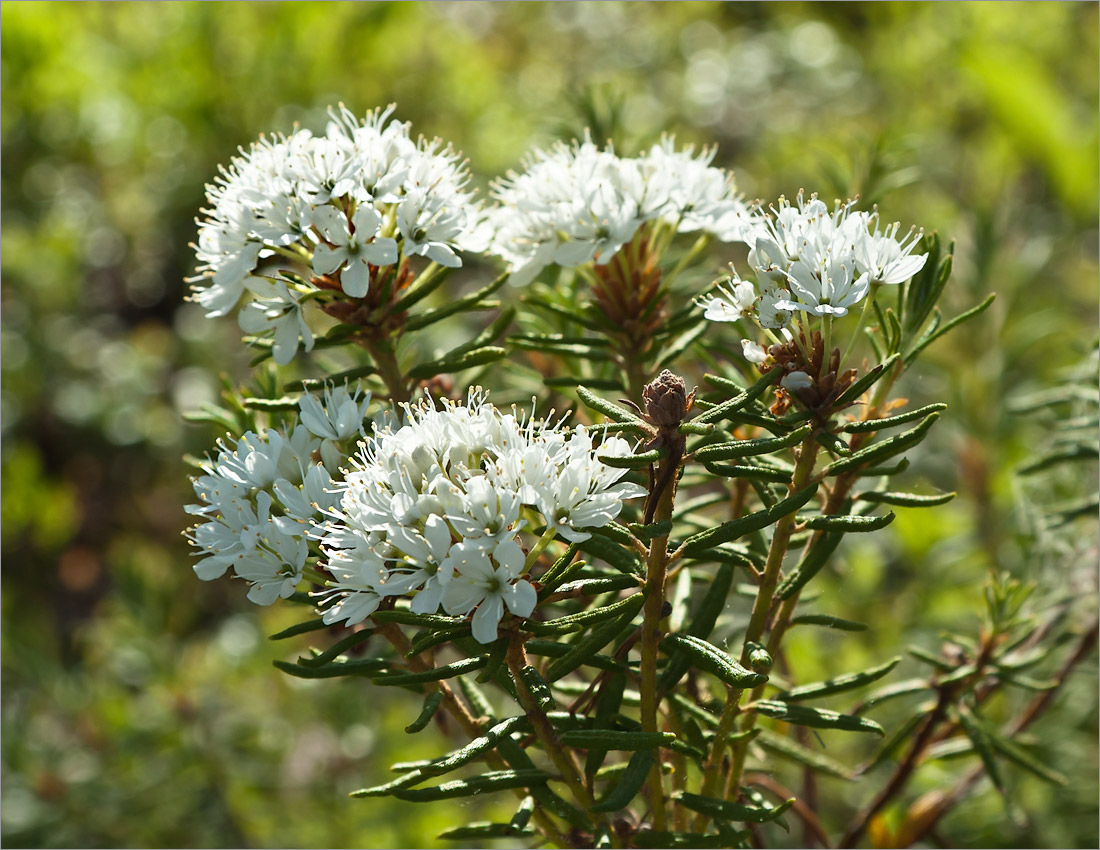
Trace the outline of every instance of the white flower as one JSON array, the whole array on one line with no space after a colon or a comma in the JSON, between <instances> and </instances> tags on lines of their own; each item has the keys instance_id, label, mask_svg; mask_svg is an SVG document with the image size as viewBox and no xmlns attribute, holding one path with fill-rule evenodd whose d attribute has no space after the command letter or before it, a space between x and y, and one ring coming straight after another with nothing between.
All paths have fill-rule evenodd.
<instances>
[{"instance_id":1,"label":"white flower","mask_svg":"<svg viewBox=\"0 0 1100 850\"><path fill-rule=\"evenodd\" d=\"M392 238L378 236L383 219L369 203L362 203L354 212L350 221L343 213L331 206L319 206L312 211L312 223L330 245L320 244L315 248L313 256L313 271L319 275L329 275L341 269L341 287L347 295L359 298L366 296L370 280L370 265L381 266L395 263L398 257L397 244Z\"/></svg>"},{"instance_id":2,"label":"white flower","mask_svg":"<svg viewBox=\"0 0 1100 850\"><path fill-rule=\"evenodd\" d=\"M525 158L523 173L510 172L492 185L498 204L490 214L495 233L490 250L507 261L513 285L527 284L549 264L570 267L592 262L606 265L646 221L665 220L681 232L708 231L724 241L742 241L754 228L752 213L735 191L730 174L709 165L714 151L705 151L696 157L691 148L676 152L669 137L638 158L620 158L612 150L601 150L587 138L570 146L559 143L547 151L535 150Z\"/></svg>"},{"instance_id":3,"label":"white flower","mask_svg":"<svg viewBox=\"0 0 1100 850\"><path fill-rule=\"evenodd\" d=\"M373 435L364 442L345 480L335 484L340 504L328 512L319 535L327 566L335 578L321 595L331 602L365 594L362 605L339 601L326 608L327 622L352 616L364 619L384 595L410 596L412 610L423 614L443 610L464 615L474 611L474 635L483 642L493 639L505 608L517 616L529 616L536 602L533 588L522 577L526 558L516 538L528 523L523 511L538 510L549 525L571 541L588 537L583 529L602 526L618 515L624 499L646 494L643 487L619 481L626 472L599 462L597 452L619 455L631 453L625 439L610 438L597 448L584 427L565 437L558 426L503 415L486 401L483 391L472 389L465 404L444 401L440 410L430 403L405 407L405 422L375 423Z\"/></svg>"},{"instance_id":4,"label":"white flower","mask_svg":"<svg viewBox=\"0 0 1100 850\"><path fill-rule=\"evenodd\" d=\"M824 256L809 258L809 262L800 260L793 263L788 274L790 285L798 300L794 305L800 310L818 315L846 315L849 308L862 301L869 291L868 275L864 273L857 278L853 275L854 265L851 258L840 256L826 249Z\"/></svg>"},{"instance_id":5,"label":"white flower","mask_svg":"<svg viewBox=\"0 0 1100 850\"><path fill-rule=\"evenodd\" d=\"M259 335L273 334L273 359L280 365L288 364L295 357L300 343L308 353L313 348L314 338L302 315L301 304L289 291L285 281L249 278L247 282L250 289L263 295L245 306L239 314L239 326L247 333Z\"/></svg>"},{"instance_id":6,"label":"white flower","mask_svg":"<svg viewBox=\"0 0 1100 850\"><path fill-rule=\"evenodd\" d=\"M756 343L746 339L742 339L741 343L743 351L743 356L750 362L758 364L763 363L767 357L767 352L763 347Z\"/></svg>"},{"instance_id":7,"label":"white flower","mask_svg":"<svg viewBox=\"0 0 1100 850\"><path fill-rule=\"evenodd\" d=\"M880 233L876 212L874 216L875 227L873 232L862 231L854 241L854 256L857 269L867 274L871 284L897 284L907 281L924 267L928 257L927 253L915 256L911 254L923 235L923 231L911 230L905 239L898 241L896 237L901 223L895 222Z\"/></svg>"},{"instance_id":8,"label":"white flower","mask_svg":"<svg viewBox=\"0 0 1100 850\"><path fill-rule=\"evenodd\" d=\"M323 403L314 396L308 393L304 394L299 401L300 418L303 425L313 434L325 440L338 441L362 434L362 424L371 399L369 391L362 399L358 391L354 394L349 393L346 387L337 387L327 383L323 395Z\"/></svg>"},{"instance_id":9,"label":"white flower","mask_svg":"<svg viewBox=\"0 0 1100 850\"><path fill-rule=\"evenodd\" d=\"M757 297L755 289L751 282L747 282L735 277L730 280L730 287L724 287L720 283L717 287L721 297L711 296L700 299L700 305L704 307L704 317L712 321L729 322L736 321L752 311Z\"/></svg>"},{"instance_id":10,"label":"white flower","mask_svg":"<svg viewBox=\"0 0 1100 850\"><path fill-rule=\"evenodd\" d=\"M506 607L515 616L526 617L532 613L537 602L537 593L529 582L518 578L524 566L523 552L514 541L503 541L492 550L492 557L480 547L459 544L464 550L458 565L461 572L447 584L443 594L443 608L450 614L466 615L477 606L472 619L473 636L480 644L492 643L497 637L497 627Z\"/></svg>"}]
</instances>

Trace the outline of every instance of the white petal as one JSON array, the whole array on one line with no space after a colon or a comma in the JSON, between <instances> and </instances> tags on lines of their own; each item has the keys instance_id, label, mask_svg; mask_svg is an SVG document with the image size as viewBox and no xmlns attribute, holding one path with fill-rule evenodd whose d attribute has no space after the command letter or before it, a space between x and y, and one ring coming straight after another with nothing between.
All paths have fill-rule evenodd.
<instances>
[{"instance_id":1,"label":"white petal","mask_svg":"<svg viewBox=\"0 0 1100 850\"><path fill-rule=\"evenodd\" d=\"M520 580L504 591L503 596L508 608L514 616L529 617L537 604L537 593L532 585L525 580Z\"/></svg>"},{"instance_id":2,"label":"white petal","mask_svg":"<svg viewBox=\"0 0 1100 850\"><path fill-rule=\"evenodd\" d=\"M325 205L314 208L311 215L313 225L318 229L328 242L338 245L347 245L349 238L349 233L347 220L343 213L331 206Z\"/></svg>"},{"instance_id":3,"label":"white petal","mask_svg":"<svg viewBox=\"0 0 1100 850\"><path fill-rule=\"evenodd\" d=\"M351 297L361 298L365 296L368 290L370 279L370 272L367 260L360 258L351 262L341 275L341 285L344 292Z\"/></svg>"},{"instance_id":4,"label":"white petal","mask_svg":"<svg viewBox=\"0 0 1100 850\"><path fill-rule=\"evenodd\" d=\"M497 637L497 626L503 614L503 601L499 595L495 595L486 599L479 606L472 619L472 630L474 638L480 643L485 644L495 641Z\"/></svg>"}]
</instances>

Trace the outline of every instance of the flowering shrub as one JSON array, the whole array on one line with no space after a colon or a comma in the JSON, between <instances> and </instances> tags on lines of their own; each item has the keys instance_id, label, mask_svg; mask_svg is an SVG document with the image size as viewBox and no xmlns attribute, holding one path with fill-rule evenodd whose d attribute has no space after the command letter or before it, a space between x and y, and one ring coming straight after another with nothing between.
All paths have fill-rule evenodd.
<instances>
[{"instance_id":1,"label":"flowering shrub","mask_svg":"<svg viewBox=\"0 0 1100 850\"><path fill-rule=\"evenodd\" d=\"M234 571L257 604L297 603L308 619L275 637L328 630L335 642L279 669L306 679L357 675L424 693L412 734L445 712L464 737L453 752L404 766L395 780L353 794L427 801L507 790L521 800L512 821L461 826L443 836L464 841L527 836L559 846L740 847L791 810L828 844L815 811L765 774L775 759L844 779L856 774L789 730L885 735L867 710L888 699L935 694L881 752L906 752L891 780L862 808L841 840L850 847L904 784L934 741L969 746L995 782L1003 758L1054 782L1058 778L981 715L980 702L994 689L1029 685L1016 674L1035 635L1024 615L1027 592L999 578L989 586L987 621L973 651L923 656L932 673L874 690L847 712L817 707L814 701L867 688L890 674L899 658L827 681L805 682L783 648L794 625L855 631L862 625L804 608L804 593L848 534L881 530L903 509L942 505L953 493L915 494L890 487L946 406L936 403L913 409L892 394L899 378L940 335L984 310L993 298L946 322L935 305L950 276L951 258L934 234L901 230L852 200L830 206L811 194L770 206L745 201L711 158L664 140L637 158L624 158L587 140L530 154L523 171L495 181L491 208L476 201L457 153L439 141L415 143L389 107L359 121L341 106L321 138L306 130L259 141L207 189L211 208L200 224L194 298L217 317L245 302L238 319L256 356L312 375L287 381L272 367L211 417L238 427L196 476L195 572L206 581ZM578 408L561 418L494 407L483 385L506 397L535 375L546 396L575 394ZM505 274L469 294L445 293L446 272L478 252L503 261ZM461 345L441 352L425 329L477 311L496 315ZM748 280L734 273L701 287L712 243L747 254ZM342 351L355 365L333 376L311 357L324 348ZM745 596L747 610L730 613L729 599ZM677 371L702 379L693 390Z\"/></svg>"}]
</instances>

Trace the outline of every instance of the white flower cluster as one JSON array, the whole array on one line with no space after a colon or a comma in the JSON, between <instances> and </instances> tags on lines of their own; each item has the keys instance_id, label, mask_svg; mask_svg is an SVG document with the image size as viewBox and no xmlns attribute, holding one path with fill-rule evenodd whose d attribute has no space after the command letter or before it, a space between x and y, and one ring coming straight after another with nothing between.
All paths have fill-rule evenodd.
<instances>
[{"instance_id":1,"label":"white flower cluster","mask_svg":"<svg viewBox=\"0 0 1100 850\"><path fill-rule=\"evenodd\" d=\"M323 620L353 624L370 617L384 597L411 596L412 612L472 615L473 636L482 644L493 641L505 607L518 617L530 616L537 602L534 587L522 577L530 566L516 536L537 513L548 530L574 542L588 539L586 529L604 526L619 514L623 500L646 494L643 487L619 480L626 472L600 462L590 432L580 426L568 435L555 425L542 425L500 412L486 401L481 389L471 389L466 405L446 401L439 410L427 404L408 408L405 424L377 425L342 483L337 484L338 502L321 529L321 543L332 580L321 596L327 600ZM625 439L605 438L597 451L618 457L632 453Z\"/></svg>"},{"instance_id":2,"label":"white flower cluster","mask_svg":"<svg viewBox=\"0 0 1100 850\"><path fill-rule=\"evenodd\" d=\"M351 297L365 297L369 286L369 266L387 266L409 256L424 256L445 266L460 267L459 250L483 251L490 235L484 213L466 188L470 176L458 153L440 141L411 140L409 124L390 119L395 106L373 111L361 122L344 107L330 111L332 118L323 137L301 128L288 136L263 137L231 162L207 189L209 208L200 222L196 250L200 275L192 280L195 300L212 316L224 316L235 307L247 287L256 297L239 316L245 332L275 335L275 361L286 364L295 354L300 336L309 351L313 338L301 315L301 292L278 279L252 276L262 258L300 256L317 276L340 272L343 291Z\"/></svg>"},{"instance_id":3,"label":"white flower cluster","mask_svg":"<svg viewBox=\"0 0 1100 850\"><path fill-rule=\"evenodd\" d=\"M323 403L311 395L304 396L299 405L300 420L286 432L269 429L263 434L248 431L232 446L220 442L216 459L204 465L204 474L193 479L194 489L202 504L189 505L186 510L207 520L189 530L188 537L204 558L193 567L200 580L213 580L225 574L229 568L252 585L247 598L262 606L291 595L301 580L308 555L308 538L322 511L337 507L339 496L332 483L349 440L362 436L362 423L371 397L350 394L345 388L326 388Z\"/></svg>"},{"instance_id":4,"label":"white flower cluster","mask_svg":"<svg viewBox=\"0 0 1100 850\"><path fill-rule=\"evenodd\" d=\"M536 150L527 157L523 174L511 173L494 183L493 193L499 204L489 212L495 231L490 250L508 263L512 284L524 285L550 264L571 267L594 261L606 265L646 221L668 220L679 232L707 231L725 242L744 241L753 228L753 215L737 193L730 173L710 165L715 150L705 150L696 155L691 147L676 152L669 137L638 158L621 158L610 150L600 150L590 139L568 146L560 142L548 151Z\"/></svg>"},{"instance_id":5,"label":"white flower cluster","mask_svg":"<svg viewBox=\"0 0 1100 850\"><path fill-rule=\"evenodd\" d=\"M913 231L899 241L897 222L881 230L878 213L855 210L853 202L837 205L832 211L814 195L807 201L800 192L794 206L782 198L770 217L761 219L749 242L748 262L755 274L756 284L733 276L728 287L719 287L720 295L700 299L707 319L730 322L751 315L764 329L785 329L797 311L819 316L842 316L866 297L872 287L885 284L899 284L909 279L925 265L927 254L911 255L923 232Z\"/></svg>"}]
</instances>

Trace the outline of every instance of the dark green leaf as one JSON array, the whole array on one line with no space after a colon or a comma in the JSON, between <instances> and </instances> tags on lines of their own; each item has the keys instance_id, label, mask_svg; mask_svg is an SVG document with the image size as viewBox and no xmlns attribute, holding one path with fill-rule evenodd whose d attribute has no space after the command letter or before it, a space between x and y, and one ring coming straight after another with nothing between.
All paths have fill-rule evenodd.
<instances>
[{"instance_id":1,"label":"dark green leaf","mask_svg":"<svg viewBox=\"0 0 1100 850\"><path fill-rule=\"evenodd\" d=\"M904 507L931 507L941 505L950 501L956 496L956 492L951 492L932 495L920 495L901 492L863 492L854 497L858 500Z\"/></svg>"},{"instance_id":2,"label":"dark green leaf","mask_svg":"<svg viewBox=\"0 0 1100 850\"><path fill-rule=\"evenodd\" d=\"M530 665L526 665L519 670L519 676L524 686L538 705L544 710L551 710L556 707L554 697L548 684L534 667Z\"/></svg>"},{"instance_id":3,"label":"dark green leaf","mask_svg":"<svg viewBox=\"0 0 1100 850\"><path fill-rule=\"evenodd\" d=\"M819 752L803 745L788 737L762 728L756 740L763 748L820 773L851 781L856 779L855 773L847 767Z\"/></svg>"},{"instance_id":4,"label":"dark green leaf","mask_svg":"<svg viewBox=\"0 0 1100 850\"><path fill-rule=\"evenodd\" d=\"M614 788L592 807L595 812L614 812L627 808L638 794L648 778L654 759L653 750L639 748L632 755L625 770Z\"/></svg>"},{"instance_id":5,"label":"dark green leaf","mask_svg":"<svg viewBox=\"0 0 1100 850\"><path fill-rule=\"evenodd\" d=\"M321 667L310 667L276 660L272 662L275 667L289 674L299 678L332 678L355 675L368 675L377 674L388 666L389 662L383 659L365 659L338 663L331 663Z\"/></svg>"},{"instance_id":6,"label":"dark green leaf","mask_svg":"<svg viewBox=\"0 0 1100 850\"><path fill-rule=\"evenodd\" d=\"M510 734L515 730L527 724L527 718L521 715L508 718L493 726L482 736L475 739L465 746L442 759L431 763L419 769L428 777L441 775L456 769L478 758L495 747L500 738Z\"/></svg>"},{"instance_id":7,"label":"dark green leaf","mask_svg":"<svg viewBox=\"0 0 1100 850\"><path fill-rule=\"evenodd\" d=\"M807 425L780 437L739 440L708 446L696 452L696 459L702 462L728 460L766 454L799 444L809 433L812 426Z\"/></svg>"},{"instance_id":8,"label":"dark green leaf","mask_svg":"<svg viewBox=\"0 0 1100 850\"><path fill-rule=\"evenodd\" d=\"M406 733L412 734L423 730L431 721L442 702L443 696L441 692L430 692L425 698L421 712L415 720L405 728Z\"/></svg>"},{"instance_id":9,"label":"dark green leaf","mask_svg":"<svg viewBox=\"0 0 1100 850\"><path fill-rule=\"evenodd\" d=\"M624 731L601 729L578 729L562 733L560 737L563 744L583 749L591 747L603 750L624 750L628 751L651 750L672 743L676 738L674 733L634 731Z\"/></svg>"},{"instance_id":10,"label":"dark green leaf","mask_svg":"<svg viewBox=\"0 0 1100 850\"><path fill-rule=\"evenodd\" d=\"M985 300L951 320L934 332L926 332L905 356L905 363L908 367L916 358L923 349L955 327L985 311L993 302L997 295L992 292Z\"/></svg>"},{"instance_id":11,"label":"dark green leaf","mask_svg":"<svg viewBox=\"0 0 1100 850\"><path fill-rule=\"evenodd\" d=\"M688 634L672 634L663 638L660 645L667 654L679 650L687 657L691 665L717 676L723 682L733 688L742 688L755 687L766 682L769 678L765 675L751 671L743 667L729 655L705 640Z\"/></svg>"},{"instance_id":12,"label":"dark green leaf","mask_svg":"<svg viewBox=\"0 0 1100 850\"><path fill-rule=\"evenodd\" d=\"M506 272L484 287L471 294L434 309L425 311L409 317L406 322L406 330L413 331L421 329L459 312L484 308L483 299L501 287L509 276Z\"/></svg>"},{"instance_id":13,"label":"dark green leaf","mask_svg":"<svg viewBox=\"0 0 1100 850\"><path fill-rule=\"evenodd\" d=\"M886 429L918 420L931 413L945 410L948 405L940 403L925 405L918 409L887 418L855 421L842 425L840 430L849 433L868 433Z\"/></svg>"},{"instance_id":14,"label":"dark green leaf","mask_svg":"<svg viewBox=\"0 0 1100 850\"><path fill-rule=\"evenodd\" d=\"M281 640L296 636L305 633L330 628L330 625L324 623L323 618L316 619L293 625L273 635L269 636L269 640Z\"/></svg>"},{"instance_id":15,"label":"dark green leaf","mask_svg":"<svg viewBox=\"0 0 1100 850\"><path fill-rule=\"evenodd\" d=\"M693 421L706 423L719 421L740 410L751 403L780 379L780 370L772 369L761 377L751 386L743 390L732 382L719 376L705 375L704 379L723 388L738 391L738 395L719 404L697 417Z\"/></svg>"},{"instance_id":16,"label":"dark green leaf","mask_svg":"<svg viewBox=\"0 0 1100 850\"><path fill-rule=\"evenodd\" d=\"M857 632L867 630L867 625L863 623L852 621L829 615L813 614L795 616L791 621L791 625L814 625L846 631Z\"/></svg>"},{"instance_id":17,"label":"dark green leaf","mask_svg":"<svg viewBox=\"0 0 1100 850\"><path fill-rule=\"evenodd\" d=\"M834 462L825 468L823 475L833 476L871 464L878 463L906 450L920 442L939 416L938 411L927 415L915 428L862 449L847 457Z\"/></svg>"},{"instance_id":18,"label":"dark green leaf","mask_svg":"<svg viewBox=\"0 0 1100 850\"><path fill-rule=\"evenodd\" d=\"M684 806L694 811L722 820L753 823L765 823L776 819L794 803L795 799L791 798L773 808L748 805L706 797L686 792L677 792L675 797Z\"/></svg>"},{"instance_id":19,"label":"dark green leaf","mask_svg":"<svg viewBox=\"0 0 1100 850\"><path fill-rule=\"evenodd\" d=\"M687 538L679 549L683 555L689 555L704 551L718 544L732 541L744 535L771 525L784 516L797 510L808 502L817 493L817 484L813 483L792 494L771 507L722 524L714 528L704 530Z\"/></svg>"},{"instance_id":20,"label":"dark green leaf","mask_svg":"<svg viewBox=\"0 0 1100 850\"><path fill-rule=\"evenodd\" d=\"M474 350L456 353L452 352L437 360L417 365L408 370L409 377L419 379L427 379L441 374L455 372L465 369L483 365L497 361L506 355L506 349L498 346L485 346Z\"/></svg>"},{"instance_id":21,"label":"dark green leaf","mask_svg":"<svg viewBox=\"0 0 1100 850\"><path fill-rule=\"evenodd\" d=\"M901 655L886 663L867 670L833 678L825 681L803 685L793 688L781 695L781 699L786 702L796 702L801 700L814 699L845 691L863 687L887 675L901 660Z\"/></svg>"},{"instance_id":22,"label":"dark green leaf","mask_svg":"<svg viewBox=\"0 0 1100 850\"><path fill-rule=\"evenodd\" d=\"M901 355L893 354L884 361L874 367L865 374L853 382L837 399L833 404L833 409L838 410L856 401L879 380L889 374Z\"/></svg>"},{"instance_id":23,"label":"dark green leaf","mask_svg":"<svg viewBox=\"0 0 1100 850\"><path fill-rule=\"evenodd\" d=\"M843 514L810 516L801 521L807 529L837 533L860 532L870 532L886 527L895 519L895 515L892 511L882 516L863 516Z\"/></svg>"},{"instance_id":24,"label":"dark green leaf","mask_svg":"<svg viewBox=\"0 0 1100 850\"><path fill-rule=\"evenodd\" d=\"M315 656L301 658L299 663L304 666L315 667L323 666L339 656L344 652L370 639L374 633L374 629L361 629L361 630L348 635L326 650Z\"/></svg>"},{"instance_id":25,"label":"dark green leaf","mask_svg":"<svg viewBox=\"0 0 1100 850\"><path fill-rule=\"evenodd\" d=\"M637 594L629 598L631 605L626 608L619 617L604 622L595 627L585 638L570 648L566 654L554 660L546 669L545 678L552 683L576 669L597 653L620 633L633 619L641 608L644 601L644 594Z\"/></svg>"},{"instance_id":26,"label":"dark green leaf","mask_svg":"<svg viewBox=\"0 0 1100 850\"><path fill-rule=\"evenodd\" d=\"M429 670L416 672L401 672L387 673L377 676L374 681L380 685L404 685L444 680L479 669L487 663L489 656L483 655L478 657L464 659L444 666Z\"/></svg>"},{"instance_id":27,"label":"dark green leaf","mask_svg":"<svg viewBox=\"0 0 1100 850\"><path fill-rule=\"evenodd\" d=\"M848 731L871 732L884 737L884 731L879 724L865 718L842 714L824 709L820 709L774 700L758 700L755 705L758 712L772 718L796 725L827 729L838 729Z\"/></svg>"},{"instance_id":28,"label":"dark green leaf","mask_svg":"<svg viewBox=\"0 0 1100 850\"><path fill-rule=\"evenodd\" d=\"M540 623L529 619L525 623L525 628L534 634L542 636L565 633L588 627L590 624L602 622L608 619L615 618L628 609L636 610L638 598L642 594L635 595L609 605L594 608Z\"/></svg>"},{"instance_id":29,"label":"dark green leaf","mask_svg":"<svg viewBox=\"0 0 1100 850\"><path fill-rule=\"evenodd\" d=\"M474 840L498 838L527 837L535 835L534 828L517 828L511 823L478 822L445 830L437 835L438 840L468 842Z\"/></svg>"},{"instance_id":30,"label":"dark green leaf","mask_svg":"<svg viewBox=\"0 0 1100 850\"><path fill-rule=\"evenodd\" d=\"M480 794L544 784L551 775L539 769L496 771L466 780L456 780L432 787L417 789L395 789L391 794L399 799L421 802L466 797Z\"/></svg>"}]
</instances>

